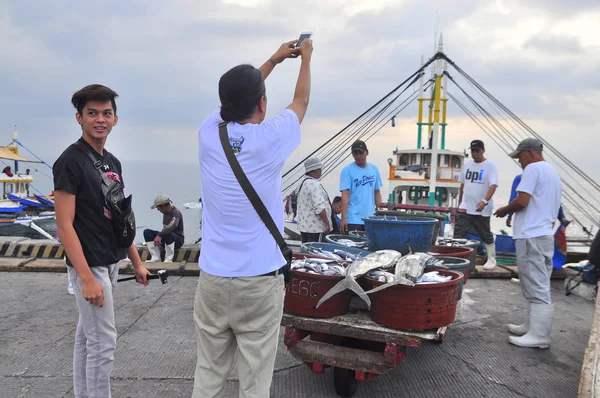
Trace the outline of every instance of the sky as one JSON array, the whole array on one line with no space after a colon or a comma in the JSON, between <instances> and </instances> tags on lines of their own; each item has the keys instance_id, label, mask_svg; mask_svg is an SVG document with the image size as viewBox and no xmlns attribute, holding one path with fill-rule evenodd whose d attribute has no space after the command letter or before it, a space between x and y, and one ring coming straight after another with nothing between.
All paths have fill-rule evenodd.
<instances>
[{"instance_id":1,"label":"sky","mask_svg":"<svg viewBox=\"0 0 600 398\"><path fill-rule=\"evenodd\" d=\"M303 126L303 142L286 164L292 167L419 68L421 55L428 59L434 54L436 33L443 33L444 53L519 117L596 180L600 180L595 158L600 140L596 108L600 100L600 3L594 0L454 0L450 8L448 1L378 0L319 0L299 2L264 0L135 0L73 1L4 0L0 5L0 138L8 143L17 124L21 143L50 164L80 135L70 100L72 94L86 84L103 83L118 92L119 123L110 136L106 147L122 160L197 164L197 130L204 117L218 107L217 79L230 68L243 62L261 66L283 42L297 38L302 31L313 31L312 88L311 101ZM447 147L462 152L475 137L486 141L488 158L497 163L507 198L511 180L520 170L459 108L449 103ZM416 147L416 104L399 115L395 129L389 124L368 141L369 160L385 171L392 149ZM268 117L274 116L291 102L299 67L299 60L288 60L278 66L266 82L268 99ZM449 92L458 96L460 91L450 83Z\"/></svg>"}]
</instances>

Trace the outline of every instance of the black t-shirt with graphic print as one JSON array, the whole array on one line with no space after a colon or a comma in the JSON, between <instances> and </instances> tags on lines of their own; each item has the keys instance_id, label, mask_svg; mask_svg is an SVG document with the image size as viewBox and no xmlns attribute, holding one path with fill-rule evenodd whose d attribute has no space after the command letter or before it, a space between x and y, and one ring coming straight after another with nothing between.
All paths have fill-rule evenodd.
<instances>
[{"instance_id":1,"label":"black t-shirt with graphic print","mask_svg":"<svg viewBox=\"0 0 600 398\"><path fill-rule=\"evenodd\" d=\"M118 248L111 223L111 212L106 208L101 183L101 179L91 160L86 154L73 143L62 154L53 165L54 191L63 190L76 196L75 215L73 225L81 243L84 255L90 267L95 266L106 266L116 263L125 257L125 249ZM110 178L119 180L123 183L121 164L117 158L105 150L103 156L94 151L84 139L80 137L79 141L90 148L98 160L102 161L102 169ZM73 265L67 255L67 265Z\"/></svg>"}]
</instances>

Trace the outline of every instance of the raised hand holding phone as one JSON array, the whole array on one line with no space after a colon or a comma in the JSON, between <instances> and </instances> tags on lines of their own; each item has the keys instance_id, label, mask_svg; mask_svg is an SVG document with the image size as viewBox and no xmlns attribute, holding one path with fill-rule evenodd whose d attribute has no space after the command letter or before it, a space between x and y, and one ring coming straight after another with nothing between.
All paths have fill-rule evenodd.
<instances>
[{"instance_id":1,"label":"raised hand holding phone","mask_svg":"<svg viewBox=\"0 0 600 398\"><path fill-rule=\"evenodd\" d=\"M305 39L310 39L312 36L312 32L302 32L296 44L296 48L300 48L302 43Z\"/></svg>"}]
</instances>

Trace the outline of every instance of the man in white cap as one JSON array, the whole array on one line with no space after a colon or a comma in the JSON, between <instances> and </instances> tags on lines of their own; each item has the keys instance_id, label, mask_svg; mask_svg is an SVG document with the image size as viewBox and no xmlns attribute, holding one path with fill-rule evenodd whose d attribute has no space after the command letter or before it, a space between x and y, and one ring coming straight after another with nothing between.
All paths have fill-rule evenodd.
<instances>
[{"instance_id":1,"label":"man in white cap","mask_svg":"<svg viewBox=\"0 0 600 398\"><path fill-rule=\"evenodd\" d=\"M160 232L152 229L145 229L143 233L147 247L151 255L151 259L146 262L160 262L161 258L160 248L164 243L165 249L165 258L164 262L173 262L174 251L182 246L184 242L184 227L182 213L174 206L169 198L165 195L158 195L155 199L151 209L156 209L163 214L163 228Z\"/></svg>"},{"instance_id":2,"label":"man in white cap","mask_svg":"<svg viewBox=\"0 0 600 398\"><path fill-rule=\"evenodd\" d=\"M319 181L322 174L322 164L320 160L314 156L305 161L305 175L296 191L298 196L298 230L300 231L302 242L322 242L324 239L324 235L331 231L331 204L327 192Z\"/></svg>"},{"instance_id":3,"label":"man in white cap","mask_svg":"<svg viewBox=\"0 0 600 398\"><path fill-rule=\"evenodd\" d=\"M517 188L518 196L506 206L498 209L494 214L498 217L503 217L510 213L514 213L513 227L520 284L523 294L528 303L528 313L524 323L520 325L508 325L509 331L518 336L509 336L509 342L518 346L548 348L551 340L550 335L552 325L553 305L551 301L550 280L553 267L554 241L552 227L560 206L562 189L562 183L559 176L549 163L545 161L542 153L543 145L541 141L533 138L529 138L522 141L509 156L517 158L524 169L521 180Z\"/></svg>"}]
</instances>

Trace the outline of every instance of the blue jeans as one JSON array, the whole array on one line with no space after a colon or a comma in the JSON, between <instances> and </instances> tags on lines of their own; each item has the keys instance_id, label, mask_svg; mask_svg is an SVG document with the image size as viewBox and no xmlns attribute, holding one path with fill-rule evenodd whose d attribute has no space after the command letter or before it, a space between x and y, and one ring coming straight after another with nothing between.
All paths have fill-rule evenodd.
<instances>
[{"instance_id":1,"label":"blue jeans","mask_svg":"<svg viewBox=\"0 0 600 398\"><path fill-rule=\"evenodd\" d=\"M162 237L162 242L167 245L175 243L175 249L179 249L183 244L183 240L178 234L177 236L174 232ZM143 231L144 241L146 242L150 242L154 240L159 233L159 231L154 230L150 229L146 229Z\"/></svg>"}]
</instances>

